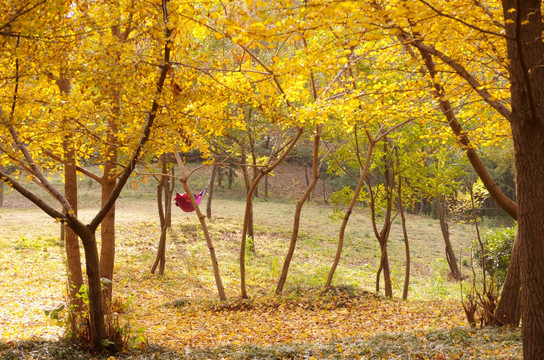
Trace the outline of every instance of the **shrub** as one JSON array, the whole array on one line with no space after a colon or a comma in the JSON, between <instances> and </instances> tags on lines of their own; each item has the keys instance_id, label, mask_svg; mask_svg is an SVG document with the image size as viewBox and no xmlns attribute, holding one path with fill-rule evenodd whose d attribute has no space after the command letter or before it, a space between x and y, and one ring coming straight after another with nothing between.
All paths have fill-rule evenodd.
<instances>
[{"instance_id":1,"label":"shrub","mask_svg":"<svg viewBox=\"0 0 544 360\"><path fill-rule=\"evenodd\" d=\"M506 227L491 229L482 234L482 241L484 253L483 256L479 244L474 244L476 258L480 267L485 260L485 271L494 279L495 283L498 287L502 286L505 280L508 267L517 230L517 226L510 228Z\"/></svg>"}]
</instances>

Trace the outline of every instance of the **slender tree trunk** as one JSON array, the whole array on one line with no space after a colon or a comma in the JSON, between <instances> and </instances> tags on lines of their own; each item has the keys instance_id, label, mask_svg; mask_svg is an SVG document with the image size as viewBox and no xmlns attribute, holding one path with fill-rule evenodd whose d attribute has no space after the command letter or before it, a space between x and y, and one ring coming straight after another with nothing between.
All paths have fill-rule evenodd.
<instances>
[{"instance_id":1,"label":"slender tree trunk","mask_svg":"<svg viewBox=\"0 0 544 360\"><path fill-rule=\"evenodd\" d=\"M276 289L276 295L281 295L287 276L290 264L296 245L300 223L300 219L302 208L305 203L310 197L310 195L319 179L319 146L322 128L322 126L318 125L315 131L313 152L312 171L312 180L308 184L306 190L301 198L297 203L294 218L292 234L288 251L283 265L282 270Z\"/></svg>"},{"instance_id":2,"label":"slender tree trunk","mask_svg":"<svg viewBox=\"0 0 544 360\"><path fill-rule=\"evenodd\" d=\"M376 292L379 292L380 288L380 281L381 273L383 270L384 278L384 285L385 295L389 297L393 297L392 288L391 277L388 258L387 245L392 223L392 200L394 189L393 184L394 174L391 174L391 165L387 139L385 139L383 148L384 154L383 158L384 164L384 176L385 180L384 189L387 203L385 211L382 230L378 231L377 227L376 204L374 195L370 181L368 182L368 186L370 197L370 204L372 224L375 235L380 245L381 254L380 263L377 271L376 280Z\"/></svg>"},{"instance_id":3,"label":"slender tree trunk","mask_svg":"<svg viewBox=\"0 0 544 360\"><path fill-rule=\"evenodd\" d=\"M265 190L264 199L264 200L268 200L269 190L269 177L268 173L265 177L265 187L264 192Z\"/></svg>"},{"instance_id":4,"label":"slender tree trunk","mask_svg":"<svg viewBox=\"0 0 544 360\"><path fill-rule=\"evenodd\" d=\"M214 277L216 282L216 285L218 290L218 294L221 300L226 300L226 296L224 288L222 284L217 258L215 253L215 249L207 228L206 219L205 215L202 214L198 205L187 183L187 174L184 165L179 155L176 151L174 154L181 174L181 181L184 189L194 207L197 216L200 222L207 246L208 247L211 259Z\"/></svg>"},{"instance_id":5,"label":"slender tree trunk","mask_svg":"<svg viewBox=\"0 0 544 360\"><path fill-rule=\"evenodd\" d=\"M393 297L392 288L391 275L389 266L387 246L391 227L391 214L392 210L391 205L388 204L386 211L386 215L384 221L383 228L377 236L380 245L381 255L380 262L377 273L376 278L376 292L379 292L380 288L380 281L381 273L383 270L384 280L384 286L385 296L389 297ZM371 203L373 222L374 226L376 224L375 211L374 209L375 205L374 201L372 198Z\"/></svg>"},{"instance_id":6,"label":"slender tree trunk","mask_svg":"<svg viewBox=\"0 0 544 360\"><path fill-rule=\"evenodd\" d=\"M444 241L445 241L445 249L446 257L452 276L456 280L461 280L462 276L458 266L457 260L450 241L450 235L445 213L444 208L438 196L435 200L435 204L439 220Z\"/></svg>"},{"instance_id":7,"label":"slender tree trunk","mask_svg":"<svg viewBox=\"0 0 544 360\"><path fill-rule=\"evenodd\" d=\"M245 215L247 218L247 228L246 230L247 238L249 238L248 250L253 254L255 254L254 234L253 211L253 203L251 200L249 208L246 203L246 211ZM245 186L246 190L246 194L249 194L250 188L252 187L252 183L259 174L255 175L256 168L254 170L254 174L253 179L250 178L249 171L247 166L242 166L242 172ZM242 147L241 152L242 152L241 156L242 164L247 164L247 155L244 147ZM252 192L252 197L253 199L254 190Z\"/></svg>"},{"instance_id":8,"label":"slender tree trunk","mask_svg":"<svg viewBox=\"0 0 544 360\"><path fill-rule=\"evenodd\" d=\"M81 310L82 300L77 295L83 284L83 278L78 235L69 227L62 223L62 234L66 253L68 278L67 287L72 317L70 325L74 334L79 323L79 314ZM76 162L76 152L72 140L74 135L69 123L71 119L65 118L62 123L64 128L65 136L63 143L64 167L64 190L66 199L72 207L73 215L77 217L78 209L78 185ZM71 90L71 82L69 78L62 75L55 79L58 87L62 94L69 94Z\"/></svg>"},{"instance_id":9,"label":"slender tree trunk","mask_svg":"<svg viewBox=\"0 0 544 360\"><path fill-rule=\"evenodd\" d=\"M115 205L113 205L100 225L101 237L100 270L101 278L110 279L109 284L105 284L103 288L105 310L108 312L111 304L113 285L113 274L115 258ZM108 200L116 185L117 167L118 155L117 157L116 139L118 131L117 122L120 115L120 93L117 89L113 95L113 102L112 113L108 120L107 138L110 145L107 147L103 175L100 182L101 187L102 203L103 207Z\"/></svg>"},{"instance_id":10,"label":"slender tree trunk","mask_svg":"<svg viewBox=\"0 0 544 360\"><path fill-rule=\"evenodd\" d=\"M76 233L69 227L65 227L65 248L67 259L68 281L68 292L71 306L74 314L78 314L81 304L81 300L77 295L83 283L83 277L80 256L79 239ZM74 216L77 216L77 178L75 154L73 147L65 142L64 146L65 154L65 167L64 171L65 179L65 197L71 205L74 212ZM77 321L72 321L72 326L77 326Z\"/></svg>"},{"instance_id":11,"label":"slender tree trunk","mask_svg":"<svg viewBox=\"0 0 544 360\"><path fill-rule=\"evenodd\" d=\"M246 284L245 261L245 254L247 238L247 231L250 217L249 215L253 207L252 200L254 191L261 179L276 168L289 154L292 149L298 141L303 132L303 128L298 128L296 135L285 148L282 154L270 165L266 169L261 171L257 177L253 181L247 192L246 199L246 205L243 228L242 231L242 236L239 255L240 269L240 276L241 298L248 299Z\"/></svg>"},{"instance_id":12,"label":"slender tree trunk","mask_svg":"<svg viewBox=\"0 0 544 360\"><path fill-rule=\"evenodd\" d=\"M334 274L340 260L341 255L343 248L344 239L345 235L345 230L351 214L354 208L360 193L365 180L368 174L372 155L375 143L370 139L366 155L364 166L360 170L360 177L351 200L345 213L340 229L338 243L336 252L334 260L328 275L328 277L324 287L324 289L328 289L332 282Z\"/></svg>"},{"instance_id":13,"label":"slender tree trunk","mask_svg":"<svg viewBox=\"0 0 544 360\"><path fill-rule=\"evenodd\" d=\"M410 278L411 263L409 242L406 223L403 204L401 203L399 208L401 217L403 233L405 246L405 255L406 259L405 272L405 278L403 290L403 298L405 301L408 297Z\"/></svg>"},{"instance_id":14,"label":"slender tree trunk","mask_svg":"<svg viewBox=\"0 0 544 360\"><path fill-rule=\"evenodd\" d=\"M304 168L305 176L306 186L309 187L310 183L310 181L308 173L308 166L305 165ZM308 196L308 200L311 201L311 192Z\"/></svg>"},{"instance_id":15,"label":"slender tree trunk","mask_svg":"<svg viewBox=\"0 0 544 360\"><path fill-rule=\"evenodd\" d=\"M115 205L113 205L100 225L101 239L100 266L100 277L113 281L113 273L115 257ZM104 166L104 173L105 177L102 181L102 207L106 203L115 187L116 183L114 175L116 165L109 163ZM112 291L112 282L104 286L103 290L104 298L104 305L107 313L111 303Z\"/></svg>"},{"instance_id":16,"label":"slender tree trunk","mask_svg":"<svg viewBox=\"0 0 544 360\"><path fill-rule=\"evenodd\" d=\"M217 171L217 183L218 187L222 188L223 172L223 167L219 167Z\"/></svg>"},{"instance_id":17,"label":"slender tree trunk","mask_svg":"<svg viewBox=\"0 0 544 360\"><path fill-rule=\"evenodd\" d=\"M234 171L232 167L229 167L228 170L228 189L231 189L233 184L234 178Z\"/></svg>"},{"instance_id":18,"label":"slender tree trunk","mask_svg":"<svg viewBox=\"0 0 544 360\"><path fill-rule=\"evenodd\" d=\"M163 155L161 160L162 166L162 174L157 189L157 201L161 233L156 258L154 263L150 271L152 274L155 273L157 266L159 267L159 275L163 275L165 267L166 240L167 236L167 231L171 224L171 209L172 195L171 188L173 187L167 184L171 183L169 176L163 175L168 173L167 162L167 155ZM164 203L163 200L163 193L164 195Z\"/></svg>"},{"instance_id":19,"label":"slender tree trunk","mask_svg":"<svg viewBox=\"0 0 544 360\"><path fill-rule=\"evenodd\" d=\"M4 203L4 181L2 180L0 180L0 208L3 207Z\"/></svg>"},{"instance_id":20,"label":"slender tree trunk","mask_svg":"<svg viewBox=\"0 0 544 360\"><path fill-rule=\"evenodd\" d=\"M214 164L212 171L211 179L210 180L210 185L208 191L208 197L206 207L206 217L209 219L213 218L212 217L212 201L214 189L214 185L216 174L218 170L218 166Z\"/></svg>"},{"instance_id":21,"label":"slender tree trunk","mask_svg":"<svg viewBox=\"0 0 544 360\"><path fill-rule=\"evenodd\" d=\"M328 200L327 196L326 185L325 176L322 176L322 180L323 196L324 203L328 205Z\"/></svg>"},{"instance_id":22,"label":"slender tree trunk","mask_svg":"<svg viewBox=\"0 0 544 360\"><path fill-rule=\"evenodd\" d=\"M410 258L410 251L408 235L404 210L402 186L402 182L403 180L399 174L398 181L398 204L402 227L405 247L405 256L406 260L405 271L405 278L403 290L403 298L405 301L408 297L408 295L410 276L410 265L411 267ZM395 152L397 157L397 169L400 169L400 160L397 148Z\"/></svg>"}]
</instances>

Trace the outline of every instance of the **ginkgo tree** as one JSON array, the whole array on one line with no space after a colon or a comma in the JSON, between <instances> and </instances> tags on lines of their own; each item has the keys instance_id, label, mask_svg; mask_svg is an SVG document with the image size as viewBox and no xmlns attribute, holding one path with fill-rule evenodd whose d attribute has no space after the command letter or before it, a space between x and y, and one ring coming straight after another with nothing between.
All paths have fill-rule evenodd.
<instances>
[{"instance_id":1,"label":"ginkgo tree","mask_svg":"<svg viewBox=\"0 0 544 360\"><path fill-rule=\"evenodd\" d=\"M425 1L421 0L390 3L387 7L376 7L375 12L380 14L383 31L404 36L406 42L426 56L436 59L441 79L435 78L435 83L454 90L446 92L441 98L463 105L463 94L470 94L469 98L494 110L493 115L478 118L477 133L489 136L494 130L510 129L512 133L516 166L516 204L505 199L503 207L516 216L519 224L518 239L511 266L516 266L514 259L519 256L521 287L521 311L524 342L524 357L530 359L543 357L544 346L540 340L544 335L544 327L539 319L543 318L544 309L541 302L544 279L544 270L539 264L544 252L544 236L541 201L544 187L541 182L534 180L542 174L543 154L542 140L544 127L541 108L543 94L539 87L544 75L539 64L542 54L542 3L538 1L506 1L479 2L463 1L452 3Z\"/></svg>"},{"instance_id":2,"label":"ginkgo tree","mask_svg":"<svg viewBox=\"0 0 544 360\"><path fill-rule=\"evenodd\" d=\"M91 19L98 15L103 16L98 3L96 9L90 4L82 4L78 7L67 7L61 2L25 4L20 8L14 7L2 21L3 40L6 45L3 49L2 70L10 81L2 90L1 125L0 135L4 144L11 144L2 148L1 161L16 164L48 192L61 209L28 188L14 176L2 170L0 174L4 182L30 200L50 216L67 224L80 238L84 247L88 286L89 311L91 342L95 349L112 346L105 324L98 254L95 232L114 204L144 151L161 108L161 96L170 66L172 30L168 26L168 5L164 0L159 8L148 7L147 26L155 27L153 34L146 43L144 55L156 63L148 65L147 80L142 82L139 91L150 96L139 105L149 108L133 125L135 129L133 141L124 143L130 148L125 166L106 202L87 225L81 221L63 193L49 181L45 171L52 168L46 164L45 150L55 149L66 134L50 125L53 118L66 119L67 113L75 120L71 122L74 132L96 136L93 127L99 125L103 119L98 112L87 118L86 105L92 105L96 95L88 67L93 63L78 62L84 69L72 68L72 90L69 97L54 90L55 84L48 75L61 53L47 52L59 50L55 47L47 48L47 40L54 39L61 45L82 34L99 40L102 33L93 27ZM85 56L85 54L71 52L72 56ZM76 51L90 51L88 47ZM100 45L93 51L101 51ZM41 62L32 63L39 58Z\"/></svg>"}]
</instances>

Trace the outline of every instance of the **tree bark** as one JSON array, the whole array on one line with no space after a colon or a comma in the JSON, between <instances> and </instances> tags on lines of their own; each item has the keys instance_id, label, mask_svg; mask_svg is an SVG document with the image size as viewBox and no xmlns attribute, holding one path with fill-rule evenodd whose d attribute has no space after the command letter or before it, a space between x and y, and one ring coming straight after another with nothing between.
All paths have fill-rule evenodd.
<instances>
[{"instance_id":1,"label":"tree bark","mask_svg":"<svg viewBox=\"0 0 544 360\"><path fill-rule=\"evenodd\" d=\"M456 280L461 280L462 276L458 266L457 260L451 244L450 237L449 228L447 223L446 216L443 206L440 199L437 196L435 199L435 204L445 245L445 249L446 257L452 276Z\"/></svg>"},{"instance_id":2,"label":"tree bark","mask_svg":"<svg viewBox=\"0 0 544 360\"><path fill-rule=\"evenodd\" d=\"M78 235L69 227L65 227L65 241L64 241L67 260L68 280L68 291L70 304L74 314L79 313L79 308L81 305L81 300L77 295L83 283L83 278L80 255L79 240ZM77 216L77 181L78 183L77 175L75 153L73 146L65 141L64 145L65 161L64 175L65 177L65 194L66 198L71 205L75 216ZM72 321L72 326L77 326L76 321Z\"/></svg>"},{"instance_id":3,"label":"tree bark","mask_svg":"<svg viewBox=\"0 0 544 360\"><path fill-rule=\"evenodd\" d=\"M373 228L375 233L375 235L379 242L381 254L380 262L376 276L376 292L380 292L380 280L382 270L384 275L384 288L385 296L389 297L393 296L388 258L387 245L391 227L392 206L389 179L386 182L385 188L387 192L387 206L385 210L385 215L382 229L378 232L377 227L376 214L375 207L376 207L373 193L370 183L368 185L370 196L370 204ZM386 180L388 177L388 169L386 172Z\"/></svg>"},{"instance_id":4,"label":"tree bark","mask_svg":"<svg viewBox=\"0 0 544 360\"><path fill-rule=\"evenodd\" d=\"M521 287L521 309L523 344L523 354L525 359L544 359L544 353L544 296L544 181L544 112L544 70L541 63L544 50L542 35L544 29L541 10L542 2L538 0L502 0L505 22L509 66L512 115L511 126L514 143L518 210L518 224L519 256Z\"/></svg>"},{"instance_id":5,"label":"tree bark","mask_svg":"<svg viewBox=\"0 0 544 360\"><path fill-rule=\"evenodd\" d=\"M211 238L209 234L206 222L206 217L202 214L198 205L187 183L188 178L183 163L179 154L176 152L174 152L175 158L181 173L181 181L184 189L194 207L195 212L200 222L207 246L208 247L211 259L214 277L216 282L216 285L218 290L218 294L221 300L226 300L226 296L224 288L221 280L219 268L214 246Z\"/></svg>"},{"instance_id":6,"label":"tree bark","mask_svg":"<svg viewBox=\"0 0 544 360\"><path fill-rule=\"evenodd\" d=\"M214 165L212 171L212 173L211 178L209 183L208 196L206 207L206 217L209 219L213 218L212 217L212 202L214 190L214 186L216 174L218 169L218 165Z\"/></svg>"},{"instance_id":7,"label":"tree bark","mask_svg":"<svg viewBox=\"0 0 544 360\"><path fill-rule=\"evenodd\" d=\"M250 219L250 210L252 213L253 204L252 200L254 191L261 179L275 169L289 154L292 149L298 141L303 132L303 128L298 128L295 136L284 148L283 153L270 165L265 169L260 171L257 177L252 182L246 194L246 204L243 228L242 231L242 237L240 245L239 259L240 265L240 283L241 297L246 300L248 297L246 285L245 262L245 252L248 233L247 232Z\"/></svg>"},{"instance_id":8,"label":"tree bark","mask_svg":"<svg viewBox=\"0 0 544 360\"><path fill-rule=\"evenodd\" d=\"M520 243L518 233L516 233L516 237L514 243L510 262L500 298L495 313L495 317L501 325L519 326L521 313L520 304L520 277L519 254L519 245Z\"/></svg>"},{"instance_id":9,"label":"tree bark","mask_svg":"<svg viewBox=\"0 0 544 360\"><path fill-rule=\"evenodd\" d=\"M249 244L248 249L252 254L255 254L254 234L253 215L253 203L251 200L249 208L246 201L246 207L247 227L246 232L247 236L250 240ZM241 151L242 172L246 191L246 194L248 194L252 185L252 183L259 174L255 175L255 168L254 171L254 176L252 180L249 174L248 167L244 166L247 162L247 156L246 151L244 146L242 146ZM252 196L253 198L254 191L252 191Z\"/></svg>"},{"instance_id":10,"label":"tree bark","mask_svg":"<svg viewBox=\"0 0 544 360\"><path fill-rule=\"evenodd\" d=\"M4 203L4 181L2 180L0 180L0 208L3 207Z\"/></svg>"},{"instance_id":11,"label":"tree bark","mask_svg":"<svg viewBox=\"0 0 544 360\"><path fill-rule=\"evenodd\" d=\"M76 329L79 324L79 317L82 303L81 298L77 296L83 284L83 278L78 235L69 227L62 223L62 232L66 255L68 279L67 284L67 289L72 317L70 324L72 332L76 333ZM77 217L78 209L78 186L75 145L72 141L74 134L70 126L70 118L63 118L62 124L65 135L63 143L64 185L64 194L72 209L73 215ZM54 78L61 94L68 95L71 90L71 79L63 75L57 77L49 76Z\"/></svg>"},{"instance_id":12,"label":"tree bark","mask_svg":"<svg viewBox=\"0 0 544 360\"><path fill-rule=\"evenodd\" d=\"M314 139L313 153L312 168L312 180L308 184L306 189L302 197L297 203L294 217L293 228L289 248L283 265L281 274L275 292L279 296L282 292L287 276L292 257L296 246L300 224L300 219L302 208L306 201L309 200L311 192L312 192L319 179L319 148L322 126L318 125L316 128Z\"/></svg>"},{"instance_id":13,"label":"tree bark","mask_svg":"<svg viewBox=\"0 0 544 360\"><path fill-rule=\"evenodd\" d=\"M90 323L91 341L95 350L99 349L103 347L102 341L108 338L107 332L105 327L104 318L104 310L102 294L102 284L100 278L98 252L95 234L94 231L74 218L68 217L67 223L81 239L84 249L87 276L88 280L88 289L89 307Z\"/></svg>"},{"instance_id":14,"label":"tree bark","mask_svg":"<svg viewBox=\"0 0 544 360\"><path fill-rule=\"evenodd\" d=\"M173 182L170 177L166 175L169 171L167 165L167 155L163 155L161 159L162 167L162 175L160 176L160 180L157 186L157 204L158 208L161 233L156 257L155 261L150 271L150 273L154 274L158 265L159 268L159 275L164 275L167 232L171 225L171 213L173 189ZM173 174L173 167L172 169L172 176ZM164 195L164 202L163 199L163 193Z\"/></svg>"},{"instance_id":15,"label":"tree bark","mask_svg":"<svg viewBox=\"0 0 544 360\"><path fill-rule=\"evenodd\" d=\"M341 254L342 253L346 227L352 212L354 208L360 193L365 180L368 174L370 166L373 151L375 143L370 139L367 151L364 166L360 170L360 174L358 182L351 200L346 211L340 228L337 248L334 260L328 275L327 281L324 286L324 289L328 289L332 282L334 274L340 260Z\"/></svg>"},{"instance_id":16,"label":"tree bark","mask_svg":"<svg viewBox=\"0 0 544 360\"><path fill-rule=\"evenodd\" d=\"M100 269L100 277L113 281L113 273L115 257L115 203L108 212L100 226L101 236ZM116 184L115 177L115 170L116 166L108 161L104 168L104 176L101 183L102 201L102 208L109 198ZM112 295L112 287L113 283L104 284L103 295L104 293L104 305L107 312L111 303ZM115 160L111 156L110 161Z\"/></svg>"},{"instance_id":17,"label":"tree bark","mask_svg":"<svg viewBox=\"0 0 544 360\"><path fill-rule=\"evenodd\" d=\"M405 301L408 297L408 295L410 276L410 268L411 266L410 251L406 221L404 210L402 186L402 179L399 173L398 182L398 203L399 211L401 218L401 223L402 227L405 246L405 256L406 260L405 271L405 278L403 290L403 298ZM400 158L398 154L398 149L395 150L397 161L397 169L400 169Z\"/></svg>"}]
</instances>

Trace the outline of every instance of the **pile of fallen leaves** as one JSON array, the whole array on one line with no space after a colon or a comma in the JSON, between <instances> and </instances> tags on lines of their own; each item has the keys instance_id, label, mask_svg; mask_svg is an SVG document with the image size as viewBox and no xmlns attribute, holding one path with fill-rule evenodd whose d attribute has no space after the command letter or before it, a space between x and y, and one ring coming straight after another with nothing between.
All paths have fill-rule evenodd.
<instances>
[{"instance_id":1,"label":"pile of fallen leaves","mask_svg":"<svg viewBox=\"0 0 544 360\"><path fill-rule=\"evenodd\" d=\"M134 306L135 318L146 323L146 334L156 343L173 347L186 346L195 347L237 345L251 345L264 346L285 343L324 343L344 338L370 336L374 334L387 332L422 331L451 328L465 324L464 317L458 303L442 301L436 302L426 301L410 302L386 298L365 292L353 292L347 293L338 289L332 289L322 295L316 290L309 289L308 294L294 299L288 297L276 298L265 297L252 300L238 300L223 302L192 302L186 299L167 303L152 311Z\"/></svg>"}]
</instances>

